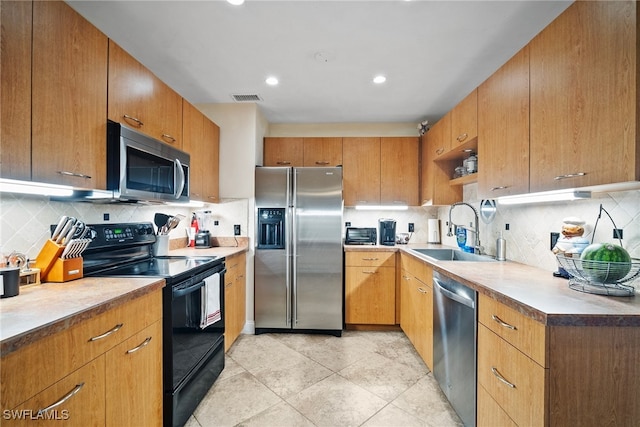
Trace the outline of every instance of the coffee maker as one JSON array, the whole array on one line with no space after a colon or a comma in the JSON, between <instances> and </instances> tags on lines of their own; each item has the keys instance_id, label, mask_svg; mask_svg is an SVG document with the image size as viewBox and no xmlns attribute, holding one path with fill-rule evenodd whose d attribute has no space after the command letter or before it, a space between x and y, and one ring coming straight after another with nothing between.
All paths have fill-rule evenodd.
<instances>
[{"instance_id":1,"label":"coffee maker","mask_svg":"<svg viewBox=\"0 0 640 427\"><path fill-rule=\"evenodd\" d=\"M396 221L392 219L383 219L379 219L379 233L378 233L380 241L379 242L380 245L390 246L394 246L396 241Z\"/></svg>"}]
</instances>

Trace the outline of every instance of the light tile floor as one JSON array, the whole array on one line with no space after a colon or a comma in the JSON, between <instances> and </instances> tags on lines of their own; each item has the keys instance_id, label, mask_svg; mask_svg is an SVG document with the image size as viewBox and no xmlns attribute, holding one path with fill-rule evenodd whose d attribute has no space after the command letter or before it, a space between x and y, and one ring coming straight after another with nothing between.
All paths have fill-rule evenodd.
<instances>
[{"instance_id":1,"label":"light tile floor","mask_svg":"<svg viewBox=\"0 0 640 427\"><path fill-rule=\"evenodd\" d=\"M254 426L293 426L297 427L312 426L385 426L432 426L437 427L462 426L461 422L440 390L433 376L402 332L345 331L341 338L323 335L281 334L241 335L226 356L225 369L198 407L187 423L187 427Z\"/></svg>"}]
</instances>

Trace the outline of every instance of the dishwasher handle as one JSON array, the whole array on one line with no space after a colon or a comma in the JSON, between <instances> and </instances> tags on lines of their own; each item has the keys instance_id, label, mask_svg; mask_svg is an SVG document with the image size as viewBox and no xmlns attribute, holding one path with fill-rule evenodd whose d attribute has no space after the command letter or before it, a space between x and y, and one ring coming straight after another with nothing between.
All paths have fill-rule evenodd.
<instances>
[{"instance_id":1,"label":"dishwasher handle","mask_svg":"<svg viewBox=\"0 0 640 427\"><path fill-rule=\"evenodd\" d=\"M473 309L475 309L475 301L463 295L460 295L453 290L449 289L446 285L447 284L434 277L433 281L437 288L443 296L448 297L448 298L464 305Z\"/></svg>"}]
</instances>

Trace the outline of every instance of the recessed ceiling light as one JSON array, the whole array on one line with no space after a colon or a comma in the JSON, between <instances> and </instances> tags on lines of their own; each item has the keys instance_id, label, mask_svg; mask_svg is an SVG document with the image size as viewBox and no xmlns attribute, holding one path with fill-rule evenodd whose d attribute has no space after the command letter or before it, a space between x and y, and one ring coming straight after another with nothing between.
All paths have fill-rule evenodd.
<instances>
[{"instance_id":1,"label":"recessed ceiling light","mask_svg":"<svg viewBox=\"0 0 640 427\"><path fill-rule=\"evenodd\" d=\"M277 78L272 76L270 77L269 77L264 81L269 85L274 86L278 84L279 82Z\"/></svg>"},{"instance_id":2,"label":"recessed ceiling light","mask_svg":"<svg viewBox=\"0 0 640 427\"><path fill-rule=\"evenodd\" d=\"M386 81L386 77L382 75L377 75L379 76L375 76L373 80L374 83L379 84L384 83Z\"/></svg>"},{"instance_id":3,"label":"recessed ceiling light","mask_svg":"<svg viewBox=\"0 0 640 427\"><path fill-rule=\"evenodd\" d=\"M242 5L244 2L244 0L227 0L228 3L234 5Z\"/></svg>"}]
</instances>

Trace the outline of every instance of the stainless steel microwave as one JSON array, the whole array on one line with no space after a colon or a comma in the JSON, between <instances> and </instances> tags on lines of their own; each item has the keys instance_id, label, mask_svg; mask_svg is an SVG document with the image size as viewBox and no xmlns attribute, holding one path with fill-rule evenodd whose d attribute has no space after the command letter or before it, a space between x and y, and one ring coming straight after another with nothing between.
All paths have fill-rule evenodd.
<instances>
[{"instance_id":1,"label":"stainless steel microwave","mask_svg":"<svg viewBox=\"0 0 640 427\"><path fill-rule=\"evenodd\" d=\"M131 201L166 202L189 202L189 171L190 155L163 142L156 140L119 123L108 121L107 130L107 189L113 191L116 198L120 200Z\"/></svg>"}]
</instances>

